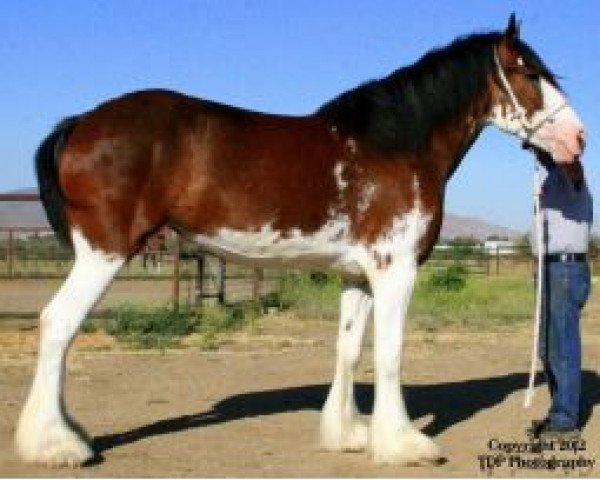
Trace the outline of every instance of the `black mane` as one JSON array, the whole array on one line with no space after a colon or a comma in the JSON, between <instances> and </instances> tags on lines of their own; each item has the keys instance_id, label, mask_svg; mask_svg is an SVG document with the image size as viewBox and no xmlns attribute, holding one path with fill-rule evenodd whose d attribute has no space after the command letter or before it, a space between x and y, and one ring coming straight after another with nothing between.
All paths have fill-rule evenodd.
<instances>
[{"instance_id":1,"label":"black mane","mask_svg":"<svg viewBox=\"0 0 600 480\"><path fill-rule=\"evenodd\" d=\"M399 69L383 79L370 81L340 95L322 106L316 113L343 133L355 136L379 151L387 153L400 152L417 152L424 148L435 128L465 112L474 99L485 90L487 75L495 69L493 49L501 40L503 34L495 32L472 35L456 39L447 47L430 51L412 65ZM534 68L555 84L554 78L534 51L520 40L518 48L526 64Z\"/></svg>"}]
</instances>

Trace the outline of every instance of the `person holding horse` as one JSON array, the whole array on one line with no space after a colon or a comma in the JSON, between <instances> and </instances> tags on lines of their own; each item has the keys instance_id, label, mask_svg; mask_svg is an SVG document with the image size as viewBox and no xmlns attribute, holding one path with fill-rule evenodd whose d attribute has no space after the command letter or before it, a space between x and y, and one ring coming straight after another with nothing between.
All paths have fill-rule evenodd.
<instances>
[{"instance_id":1,"label":"person holding horse","mask_svg":"<svg viewBox=\"0 0 600 480\"><path fill-rule=\"evenodd\" d=\"M581 390L581 356L580 313L590 293L590 270L587 256L593 212L592 207L592 198L585 179L581 164L578 160L572 164L559 166L546 154L537 151L536 156L541 167L541 207L544 256L542 294L542 310L540 334L540 355L551 399L551 405L545 419L533 421L528 433L535 438L557 438L572 437L579 435Z\"/></svg>"}]
</instances>

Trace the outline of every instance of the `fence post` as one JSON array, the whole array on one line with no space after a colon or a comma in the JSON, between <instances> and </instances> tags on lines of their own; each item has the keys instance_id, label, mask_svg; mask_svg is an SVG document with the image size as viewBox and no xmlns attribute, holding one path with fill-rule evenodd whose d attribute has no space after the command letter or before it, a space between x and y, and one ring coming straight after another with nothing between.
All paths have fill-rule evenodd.
<instances>
[{"instance_id":1,"label":"fence post","mask_svg":"<svg viewBox=\"0 0 600 480\"><path fill-rule=\"evenodd\" d=\"M262 283L264 276L264 270L260 268L255 268L254 271L253 279L252 298L255 303L257 303L260 301L262 288Z\"/></svg>"},{"instance_id":2,"label":"fence post","mask_svg":"<svg viewBox=\"0 0 600 480\"><path fill-rule=\"evenodd\" d=\"M13 234L13 230L12 228L8 230L7 259L8 275L9 279L13 277L13 271L14 267L13 263L14 247L13 240L14 242Z\"/></svg>"},{"instance_id":3,"label":"fence post","mask_svg":"<svg viewBox=\"0 0 600 480\"><path fill-rule=\"evenodd\" d=\"M35 248L34 249L34 257L33 262L35 274L40 275L40 252L41 248L40 244L39 233L37 229L33 229L33 235L32 235L34 243Z\"/></svg>"},{"instance_id":4,"label":"fence post","mask_svg":"<svg viewBox=\"0 0 600 480\"><path fill-rule=\"evenodd\" d=\"M218 293L218 302L221 306L225 304L225 293L226 271L226 264L224 259L219 257L218 260L219 264Z\"/></svg>"},{"instance_id":5,"label":"fence post","mask_svg":"<svg viewBox=\"0 0 600 480\"><path fill-rule=\"evenodd\" d=\"M178 233L177 235L175 245L174 257L173 276L173 299L172 297L173 305L173 309L175 313L179 312L180 273L180 237Z\"/></svg>"},{"instance_id":6,"label":"fence post","mask_svg":"<svg viewBox=\"0 0 600 480\"><path fill-rule=\"evenodd\" d=\"M195 288L195 302L194 302L196 306L202 306L203 302L204 292L204 283L205 261L205 256L203 252L201 252L196 255L196 265Z\"/></svg>"},{"instance_id":7,"label":"fence post","mask_svg":"<svg viewBox=\"0 0 600 480\"><path fill-rule=\"evenodd\" d=\"M499 276L500 266L500 248L497 244L496 249L496 276Z\"/></svg>"}]
</instances>

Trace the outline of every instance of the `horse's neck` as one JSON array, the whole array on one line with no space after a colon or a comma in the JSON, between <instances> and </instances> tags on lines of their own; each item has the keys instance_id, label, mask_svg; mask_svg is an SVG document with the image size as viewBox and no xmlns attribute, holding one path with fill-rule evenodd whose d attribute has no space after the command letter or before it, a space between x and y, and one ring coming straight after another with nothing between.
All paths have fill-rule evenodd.
<instances>
[{"instance_id":1,"label":"horse's neck","mask_svg":"<svg viewBox=\"0 0 600 480\"><path fill-rule=\"evenodd\" d=\"M483 114L475 114L477 109L473 106L468 112L449 122L438 129L432 136L428 148L424 154L427 162L436 170L443 185L448 181L460 164L466 154L478 138L485 124Z\"/></svg>"}]
</instances>

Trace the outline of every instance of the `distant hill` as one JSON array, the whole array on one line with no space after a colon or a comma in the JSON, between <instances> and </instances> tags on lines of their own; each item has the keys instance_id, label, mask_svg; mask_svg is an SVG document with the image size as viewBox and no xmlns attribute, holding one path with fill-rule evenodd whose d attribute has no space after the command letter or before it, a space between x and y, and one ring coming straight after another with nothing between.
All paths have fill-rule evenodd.
<instances>
[{"instance_id":1,"label":"distant hill","mask_svg":"<svg viewBox=\"0 0 600 480\"><path fill-rule=\"evenodd\" d=\"M49 227L43 208L39 202L12 202L0 202L0 228L12 227L15 226L31 228L44 227ZM4 193L21 194L37 193L37 189L32 188L15 190Z\"/></svg>"},{"instance_id":2,"label":"distant hill","mask_svg":"<svg viewBox=\"0 0 600 480\"><path fill-rule=\"evenodd\" d=\"M16 194L31 194L35 193L36 194L38 193L38 189L33 187L31 188L24 188L20 189L12 190L8 192L3 192L1 193Z\"/></svg>"},{"instance_id":3,"label":"distant hill","mask_svg":"<svg viewBox=\"0 0 600 480\"><path fill-rule=\"evenodd\" d=\"M510 239L514 239L520 236L524 233L510 228L496 225L475 217L462 216L446 212L442 226L440 237L445 240L450 240L458 237L465 238L471 237L477 240L483 241L491 236L504 237Z\"/></svg>"},{"instance_id":4,"label":"distant hill","mask_svg":"<svg viewBox=\"0 0 600 480\"><path fill-rule=\"evenodd\" d=\"M452 239L458 237L472 237L479 240L484 240L488 237L494 235L511 238L517 237L522 233L515 230L493 224L477 218L458 215L446 212L441 233L441 239ZM44 210L40 203L36 202L0 202L0 228L12 226L31 227L48 227ZM29 188L6 193L36 193L36 188Z\"/></svg>"}]
</instances>

